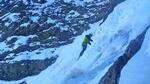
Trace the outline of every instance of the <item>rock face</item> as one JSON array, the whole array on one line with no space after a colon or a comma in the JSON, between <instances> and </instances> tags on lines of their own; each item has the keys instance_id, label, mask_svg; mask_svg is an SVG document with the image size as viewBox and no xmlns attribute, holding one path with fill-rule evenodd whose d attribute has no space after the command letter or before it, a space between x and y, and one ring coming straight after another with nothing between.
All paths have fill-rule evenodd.
<instances>
[{"instance_id":1,"label":"rock face","mask_svg":"<svg viewBox=\"0 0 150 84\"><path fill-rule=\"evenodd\" d=\"M13 63L0 63L0 80L8 80L6 81L14 80L18 80L28 76L36 75L40 73L41 71L45 69L56 61L56 58L52 57L53 58L42 60L28 60L18 61L17 63L17 61Z\"/></svg>"},{"instance_id":2,"label":"rock face","mask_svg":"<svg viewBox=\"0 0 150 84\"><path fill-rule=\"evenodd\" d=\"M121 71L123 68L127 63L138 51L139 50L140 50L142 44L145 37L145 35L149 27L147 27L143 33L142 33L135 39L131 41L124 54L118 58L118 60L112 65L108 71L103 77L100 81L99 84L118 84L121 72Z\"/></svg>"}]
</instances>

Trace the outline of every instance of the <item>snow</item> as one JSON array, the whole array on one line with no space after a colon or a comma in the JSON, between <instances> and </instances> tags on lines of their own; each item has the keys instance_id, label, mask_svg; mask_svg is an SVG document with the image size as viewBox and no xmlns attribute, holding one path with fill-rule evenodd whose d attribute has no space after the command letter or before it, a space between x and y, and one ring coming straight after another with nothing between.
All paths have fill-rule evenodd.
<instances>
[{"instance_id":1,"label":"snow","mask_svg":"<svg viewBox=\"0 0 150 84\"><path fill-rule=\"evenodd\" d=\"M23 3L28 4L27 0L23 0Z\"/></svg>"},{"instance_id":2,"label":"snow","mask_svg":"<svg viewBox=\"0 0 150 84\"><path fill-rule=\"evenodd\" d=\"M49 5L55 2L55 0L47 0L47 3L45 4L49 4Z\"/></svg>"},{"instance_id":3,"label":"snow","mask_svg":"<svg viewBox=\"0 0 150 84\"><path fill-rule=\"evenodd\" d=\"M10 13L12 14L9 13L7 14L5 14L3 20L7 19L8 18L14 22L18 20L19 18L15 16L17 16L21 13Z\"/></svg>"},{"instance_id":4,"label":"snow","mask_svg":"<svg viewBox=\"0 0 150 84\"><path fill-rule=\"evenodd\" d=\"M140 18L140 21L137 20L139 15L139 12L143 12L147 10L140 9L144 7L142 6L146 4L145 3L137 2L137 4L142 4L138 6L140 7L135 9L136 6L130 5L127 3L132 3L132 1L127 0L126 3L120 4L118 8L117 7L111 15L110 13L110 15L104 24L102 24L101 28L100 26L101 30L99 30L99 26L97 25L100 23L94 24L91 27L92 30L89 30L90 33L91 31L94 35L92 39L94 40L93 45L92 45L86 50L84 54L80 59L80 60L76 62L73 65L72 63L73 61L70 57L71 62L68 61L65 65L61 63L64 69L63 71L59 71L55 73L56 75L56 79L53 75L53 81L55 81L55 82L51 82L52 80L50 82L51 83L60 84L64 81L68 80L71 77L77 77L88 72L89 72L90 67L92 67L92 63L93 65L94 69L96 65L100 67L107 65L104 67L106 67L112 64L115 59L117 59L117 58L125 49L129 42L133 39L140 33L145 29L148 24L147 22L148 22L150 14L149 12L143 14L145 14L144 17ZM76 57L77 55L72 54L72 58L73 56L74 55L76 59ZM72 68L70 68L71 64L72 64ZM81 80L75 80L79 82ZM148 9L149 7L144 6ZM130 21L134 21L132 22L130 24ZM95 31L93 30L95 27ZM100 53L98 52L102 52L102 54ZM63 54L67 55L66 53ZM120 15L120 17L117 16ZM124 18L121 17L125 16L124 17ZM138 26L138 27L136 26L137 24ZM73 52L69 52L72 53L74 53ZM65 63L67 61L66 59ZM54 73L53 71L52 75ZM133 13L136 12L138 13ZM132 27L135 26L137 27ZM76 52L75 50L73 51ZM65 69L68 68L67 70ZM66 72L66 77L65 75ZM102 73L97 73L100 74ZM56 80L58 81L57 83ZM127 6L128 4L128 8ZM130 7L130 11L129 9ZM109 43L109 47L108 45ZM59 78L58 76L59 74Z\"/></svg>"},{"instance_id":5,"label":"snow","mask_svg":"<svg viewBox=\"0 0 150 84\"><path fill-rule=\"evenodd\" d=\"M54 53L56 52L53 53L51 52L56 50L53 48L47 49L41 48L40 49L32 51L33 52L27 51L16 54L17 56L13 59L8 62L12 62L24 60L29 60L44 59L49 58L58 54ZM3 43L4 46L1 47L1 51L3 49L5 49L5 51L15 49L22 45L26 45L27 44L27 40L30 38L36 37L36 35L32 35L28 36L18 36L20 37L14 36L10 37L7 39L8 41L15 37L17 38L17 40L14 44L14 47L12 48L8 48L4 47L6 46L6 43ZM30 44L30 46L34 46L36 44L41 44L37 42L38 43L32 44ZM13 57L14 54L9 54L9 57ZM57 50L59 50L58 48ZM4 50L3 51L4 53Z\"/></svg>"},{"instance_id":6,"label":"snow","mask_svg":"<svg viewBox=\"0 0 150 84\"><path fill-rule=\"evenodd\" d=\"M5 46L7 46L6 43L2 42L0 42L0 46L1 44L0 49L1 52L0 53L1 53L8 50L8 47Z\"/></svg>"},{"instance_id":7,"label":"snow","mask_svg":"<svg viewBox=\"0 0 150 84\"><path fill-rule=\"evenodd\" d=\"M95 4L97 5L103 5L109 2L109 0L104 0L100 3Z\"/></svg>"},{"instance_id":8,"label":"snow","mask_svg":"<svg viewBox=\"0 0 150 84\"><path fill-rule=\"evenodd\" d=\"M46 3L42 4L42 5L46 6L51 4L54 3L55 0L46 0ZM28 0L23 0L23 3L28 4ZM31 4L33 4L33 1L31 0Z\"/></svg>"},{"instance_id":9,"label":"snow","mask_svg":"<svg viewBox=\"0 0 150 84\"><path fill-rule=\"evenodd\" d=\"M149 62L150 56L149 54L150 50L149 46L150 42L150 29L149 29L146 35L146 37L143 43L142 47L138 53L133 57L123 69L121 73L121 75L120 79L119 84L150 84L150 79L149 81L150 75L150 71L149 73L150 68L149 63L150 65L150 60Z\"/></svg>"},{"instance_id":10,"label":"snow","mask_svg":"<svg viewBox=\"0 0 150 84\"><path fill-rule=\"evenodd\" d=\"M31 52L27 51L17 54L19 56L15 57L12 61L11 59L12 62L16 61L25 60L31 60L42 59L40 60L52 57L52 52L49 52L53 50L54 49L47 49L39 50L41 49L37 50ZM37 54L38 53L40 54Z\"/></svg>"},{"instance_id":11,"label":"snow","mask_svg":"<svg viewBox=\"0 0 150 84\"><path fill-rule=\"evenodd\" d=\"M66 20L70 20L71 18L76 17L80 15L79 13L73 10L71 10L65 18Z\"/></svg>"},{"instance_id":12,"label":"snow","mask_svg":"<svg viewBox=\"0 0 150 84\"><path fill-rule=\"evenodd\" d=\"M63 1L67 3L73 1L74 1L75 4L78 5L84 6L86 4L84 3L89 3L95 1L93 0L65 0ZM97 0L99 1L103 1L99 3L96 3L96 5L103 5L107 3L108 2L110 1L108 0Z\"/></svg>"},{"instance_id":13,"label":"snow","mask_svg":"<svg viewBox=\"0 0 150 84\"><path fill-rule=\"evenodd\" d=\"M2 17L1 15L0 19L6 20L4 19L2 19L8 16L9 14L10 16L10 13L6 13L8 14L4 14ZM1 8L0 12L2 10Z\"/></svg>"},{"instance_id":14,"label":"snow","mask_svg":"<svg viewBox=\"0 0 150 84\"><path fill-rule=\"evenodd\" d=\"M84 5L84 2L79 0L74 0L76 5ZM64 2L71 2L71 0L64 0Z\"/></svg>"},{"instance_id":15,"label":"snow","mask_svg":"<svg viewBox=\"0 0 150 84\"><path fill-rule=\"evenodd\" d=\"M33 22L38 22L39 17L37 16L32 16L30 17Z\"/></svg>"},{"instance_id":16,"label":"snow","mask_svg":"<svg viewBox=\"0 0 150 84\"><path fill-rule=\"evenodd\" d=\"M8 27L10 24L9 22L6 22L5 25L6 26Z\"/></svg>"},{"instance_id":17,"label":"snow","mask_svg":"<svg viewBox=\"0 0 150 84\"><path fill-rule=\"evenodd\" d=\"M75 1L75 4L78 5L84 5L85 2L92 2L94 0L74 0L72 1ZM72 0L65 0L63 1L66 2L71 2Z\"/></svg>"},{"instance_id":18,"label":"snow","mask_svg":"<svg viewBox=\"0 0 150 84\"><path fill-rule=\"evenodd\" d=\"M0 45L0 51L2 52L9 51L10 49L10 51L19 47L19 46L27 44L27 40L31 37L35 36L33 35L29 35L31 36L14 36L8 37L6 41L0 42L1 47ZM14 46L10 48L8 44L7 46L7 41L9 41L13 38L17 38L17 42L16 40L13 44L14 44Z\"/></svg>"},{"instance_id":19,"label":"snow","mask_svg":"<svg viewBox=\"0 0 150 84\"><path fill-rule=\"evenodd\" d=\"M28 39L30 36L29 37L23 36L19 36L18 35L17 40L14 44L15 46L12 48L15 49L17 48L21 45L25 45L26 44ZM6 39L8 39L8 40L12 38L13 37L10 37Z\"/></svg>"},{"instance_id":20,"label":"snow","mask_svg":"<svg viewBox=\"0 0 150 84\"><path fill-rule=\"evenodd\" d=\"M19 26L22 26L27 27L30 23L28 22L29 23L24 23Z\"/></svg>"},{"instance_id":21,"label":"snow","mask_svg":"<svg viewBox=\"0 0 150 84\"><path fill-rule=\"evenodd\" d=\"M24 78L23 80L27 81L27 84L38 84L36 83L45 84L67 84L65 83L72 84L93 84L98 83L102 76L107 72L109 68L118 57L122 54L123 54L130 41L134 39L137 36L149 25L150 17L150 13L149 9L150 7L149 3L150 4L149 0L126 0L126 1L118 5L114 10L108 17L107 20L100 26L99 24L103 21L100 21L90 25L91 28L87 31L86 31L81 35L75 37L74 42L71 44L62 46L56 49L55 53L53 53L59 56L56 62L38 75ZM148 48L149 44L149 35L150 33L148 32L146 37L147 37L144 42L145 45L143 45L141 51L136 55L140 57L141 58L136 59L134 59L138 61L128 68L128 69L132 67L136 70L141 70L143 69L138 69L145 64L148 66L144 68L142 72L146 72L145 76L147 80L145 82L144 80L144 76L140 76L143 80L144 81L138 83L142 84L146 84L149 83L149 79L148 81L150 75L148 71L149 69L149 65L148 67L149 62L148 60L150 56L148 54L150 48ZM77 60L80 52L82 48L81 44L85 35L91 33L93 34L92 40L93 39L92 45L87 48L82 57L78 60ZM34 56L29 59L39 58L47 58L50 53L51 49L47 49L42 51L42 54L38 55L35 55L35 52L40 52L37 50L35 51L28 56L32 55ZM120 84L128 84L128 79L130 82L129 76L128 78L129 73L126 73L121 80ZM12 84L17 83L20 81L16 81L8 82L0 81L1 84L8 84L6 83ZM24 58L24 54L28 53L30 52L24 52L23 55L15 59L16 60L25 59L29 57ZM136 82L131 82L130 84L139 84ZM47 52L46 56L45 57L44 52ZM140 59L142 60L142 58L144 62L141 62ZM136 76L137 80L134 81L140 80ZM136 63L142 63L138 65ZM141 74L143 73L139 74L137 75L143 75ZM125 71L122 73L125 73L126 69ZM134 71L138 73L140 72Z\"/></svg>"},{"instance_id":22,"label":"snow","mask_svg":"<svg viewBox=\"0 0 150 84\"><path fill-rule=\"evenodd\" d=\"M50 18L48 18L47 23L55 23L56 21Z\"/></svg>"}]
</instances>

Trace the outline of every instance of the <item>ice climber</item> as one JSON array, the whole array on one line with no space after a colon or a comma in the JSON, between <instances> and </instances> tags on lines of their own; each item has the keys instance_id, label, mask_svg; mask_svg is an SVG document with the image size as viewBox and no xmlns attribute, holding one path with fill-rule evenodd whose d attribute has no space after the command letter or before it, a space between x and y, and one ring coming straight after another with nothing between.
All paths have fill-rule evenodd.
<instances>
[{"instance_id":1,"label":"ice climber","mask_svg":"<svg viewBox=\"0 0 150 84\"><path fill-rule=\"evenodd\" d=\"M91 39L92 35L93 34L88 34L87 36L86 34L82 43L82 51L80 52L79 59L81 57L86 49L88 44L91 45L91 43L90 42L94 40Z\"/></svg>"}]
</instances>

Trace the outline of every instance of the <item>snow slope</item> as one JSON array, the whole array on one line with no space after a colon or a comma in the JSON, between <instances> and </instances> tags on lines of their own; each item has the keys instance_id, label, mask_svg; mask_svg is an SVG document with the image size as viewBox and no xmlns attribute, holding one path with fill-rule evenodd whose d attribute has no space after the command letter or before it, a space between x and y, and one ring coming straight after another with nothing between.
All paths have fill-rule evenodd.
<instances>
[{"instance_id":1,"label":"snow slope","mask_svg":"<svg viewBox=\"0 0 150 84\"><path fill-rule=\"evenodd\" d=\"M24 78L23 80L24 80L29 84L38 84L36 83L45 84L94 84L98 83L101 77L106 73L108 69L117 58L122 54L129 43L129 42L142 32L149 24L150 18L150 4L149 0L126 0L126 1L117 6L107 19L101 26L99 25L102 21L96 22L98 23L91 24L90 29L91 30L86 31L81 35L75 38L74 42L71 44L58 48L57 52L59 56L59 57L56 62L38 75L30 77ZM93 35L92 39L93 39L92 45L87 48L82 57L78 60L77 59L80 52L82 48L81 49L81 44L84 37L84 35L89 34L87 33L92 33ZM22 80L18 81L14 81L10 82L0 81L1 84L13 84L18 83Z\"/></svg>"}]
</instances>

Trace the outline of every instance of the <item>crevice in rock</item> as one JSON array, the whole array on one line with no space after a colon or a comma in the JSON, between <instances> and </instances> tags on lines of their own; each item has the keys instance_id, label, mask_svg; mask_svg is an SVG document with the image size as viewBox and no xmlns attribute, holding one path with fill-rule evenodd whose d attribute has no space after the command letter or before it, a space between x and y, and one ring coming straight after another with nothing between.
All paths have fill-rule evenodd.
<instances>
[{"instance_id":1,"label":"crevice in rock","mask_svg":"<svg viewBox=\"0 0 150 84\"><path fill-rule=\"evenodd\" d=\"M99 84L118 84L121 72L121 71L123 68L128 62L140 49L144 40L145 36L146 33L150 26L150 24L144 31L133 40L131 41L124 54L117 59L117 61L115 61L113 65L110 67L108 71L103 77L100 81Z\"/></svg>"}]
</instances>

